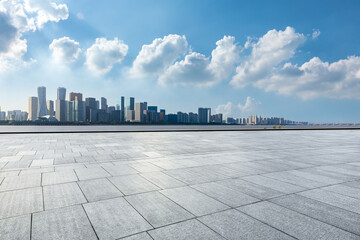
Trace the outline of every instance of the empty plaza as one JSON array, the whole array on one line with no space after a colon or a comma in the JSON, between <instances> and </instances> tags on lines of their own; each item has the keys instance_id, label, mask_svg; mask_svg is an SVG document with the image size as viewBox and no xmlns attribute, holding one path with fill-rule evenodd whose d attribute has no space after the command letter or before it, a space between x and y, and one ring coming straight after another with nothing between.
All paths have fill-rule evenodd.
<instances>
[{"instance_id":1,"label":"empty plaza","mask_svg":"<svg viewBox=\"0 0 360 240\"><path fill-rule=\"evenodd\" d=\"M0 134L0 239L145 239L343 239L360 239L360 130L327 130L287 131L266 131L162 132L104 133Z\"/></svg>"}]
</instances>

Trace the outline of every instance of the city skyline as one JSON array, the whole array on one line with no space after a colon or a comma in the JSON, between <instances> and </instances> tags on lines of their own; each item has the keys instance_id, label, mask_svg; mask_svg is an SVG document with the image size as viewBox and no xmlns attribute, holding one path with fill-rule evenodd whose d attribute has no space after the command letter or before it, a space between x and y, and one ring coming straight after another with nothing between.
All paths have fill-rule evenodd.
<instances>
[{"instance_id":1,"label":"city skyline","mask_svg":"<svg viewBox=\"0 0 360 240\"><path fill-rule=\"evenodd\" d=\"M294 124L307 125L309 122L294 121L285 119L282 117L264 117L256 115L250 115L247 117L237 117L224 115L220 112L213 113L210 107L198 107L196 112L186 112L180 111L167 113L165 109L155 105L149 105L147 101L141 102L136 102L134 97L127 97L125 102L125 96L121 96L121 101L112 105L108 104L107 98L102 97L98 100L93 97L86 97L83 93L70 91L66 100L67 91L65 87L57 87L57 97L55 101L46 98L47 92L45 85L37 87L37 96L30 96L28 99L28 112L19 110L2 111L0 105L0 121L10 121L33 122L36 124L46 122L53 124L60 123L113 123L111 124L129 123L162 124L160 123L183 124L224 124L261 125L285 125ZM45 102L45 109L41 109Z\"/></svg>"},{"instance_id":2,"label":"city skyline","mask_svg":"<svg viewBox=\"0 0 360 240\"><path fill-rule=\"evenodd\" d=\"M264 115L269 116L283 116L287 119L314 122L358 122L360 118L360 83L360 36L356 22L360 22L360 3L356 1L327 1L327 5L320 1L291 3L287 1L268 2L264 1L182 1L109 1L105 3L93 3L86 8L83 0L72 2L46 0L39 2L35 0L14 2L5 0L0 3L0 19L4 24L3 32L4 40L0 44L0 104L4 110L27 109L27 96L34 95L32 87L44 85L51 89L61 86L99 98L105 96L118 102L120 95L129 96L133 95L175 112L180 108L186 112L195 111L194 102L230 116ZM56 92L48 92L49 99L56 99ZM17 6L24 14L15 11Z\"/></svg>"}]
</instances>

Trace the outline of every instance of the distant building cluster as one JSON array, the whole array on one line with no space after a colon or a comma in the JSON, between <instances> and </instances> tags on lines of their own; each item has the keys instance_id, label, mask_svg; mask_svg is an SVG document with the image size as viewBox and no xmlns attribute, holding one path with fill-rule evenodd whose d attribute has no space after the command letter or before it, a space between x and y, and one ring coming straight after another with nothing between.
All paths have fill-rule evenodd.
<instances>
[{"instance_id":1,"label":"distant building cluster","mask_svg":"<svg viewBox=\"0 0 360 240\"><path fill-rule=\"evenodd\" d=\"M135 102L135 97L130 97L126 99L122 95L120 102L114 106L109 106L106 98L102 97L98 100L92 97L84 98L82 93L69 92L67 99L66 88L62 87L58 87L57 92L57 99L54 101L46 99L46 87L40 86L37 90L37 96L33 96L29 97L28 108L28 112L17 110L2 112L0 107L0 122L5 120L12 121L54 122L83 123L124 123L128 122L149 123L154 124L158 123L201 124L230 124L253 125L273 125L296 124L308 124L301 122L296 122L277 117L272 117L250 116L247 118L235 118L229 117L223 120L223 114L219 113L212 115L211 108L207 108L199 107L197 113L192 112L186 113L180 111L175 114L166 114L166 109L158 109L158 106L151 106L146 102Z\"/></svg>"},{"instance_id":2,"label":"distant building cluster","mask_svg":"<svg viewBox=\"0 0 360 240\"><path fill-rule=\"evenodd\" d=\"M226 122L229 124L233 124L250 125L281 125L300 124L305 125L309 123L305 122L297 122L289 120L285 120L284 118L274 117L268 117L254 116L250 116L247 118L236 118L228 117Z\"/></svg>"},{"instance_id":3,"label":"distant building cluster","mask_svg":"<svg viewBox=\"0 0 360 240\"><path fill-rule=\"evenodd\" d=\"M187 113L179 112L176 114L166 114L166 109L160 109L156 106L149 106L147 102L135 102L135 97L130 97L125 100L124 96L121 97L120 103L115 106L109 106L105 97L101 97L100 100L90 97L84 99L82 93L70 92L66 100L66 88L60 87L57 90L57 99L54 101L46 99L46 88L42 86L37 89L37 96L31 96L28 103L29 113L17 110L13 111L9 111L7 116L0 108L0 120L23 121L73 122L106 123L123 123L127 122L150 123L184 123L194 124L223 123L222 114L211 115L211 108L199 108L197 113Z\"/></svg>"}]
</instances>

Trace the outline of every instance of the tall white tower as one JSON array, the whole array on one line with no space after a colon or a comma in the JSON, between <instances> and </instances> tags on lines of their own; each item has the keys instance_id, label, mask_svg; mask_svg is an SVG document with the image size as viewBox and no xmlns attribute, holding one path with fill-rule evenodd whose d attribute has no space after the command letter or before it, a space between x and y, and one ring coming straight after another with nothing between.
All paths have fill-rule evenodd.
<instances>
[{"instance_id":1,"label":"tall white tower","mask_svg":"<svg viewBox=\"0 0 360 240\"><path fill-rule=\"evenodd\" d=\"M46 87L40 86L42 87L38 87L38 117L41 117L47 115L46 97Z\"/></svg>"}]
</instances>

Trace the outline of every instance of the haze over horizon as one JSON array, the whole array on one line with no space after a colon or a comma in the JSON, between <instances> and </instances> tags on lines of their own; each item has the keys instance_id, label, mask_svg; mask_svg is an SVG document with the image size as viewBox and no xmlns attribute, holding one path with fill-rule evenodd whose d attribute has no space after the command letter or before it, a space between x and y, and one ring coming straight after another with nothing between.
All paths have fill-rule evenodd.
<instances>
[{"instance_id":1,"label":"haze over horizon","mask_svg":"<svg viewBox=\"0 0 360 240\"><path fill-rule=\"evenodd\" d=\"M221 112L226 116L245 117L249 115L278 116L297 121L324 122L360 122L360 34L358 30L360 1L308 1L302 2L276 1L193 1L187 0L164 1L111 1L101 2L37 0L1 0L0 5L0 106L2 110L28 109L28 96L36 96L38 86L47 86L47 99L56 99L56 87L66 87L67 92L81 92L86 97L106 97L110 105L116 105L122 96L135 97L136 101L146 101L151 105L156 105L170 112L182 111L186 112L195 111L200 106L212 108L214 112Z\"/></svg>"}]
</instances>

